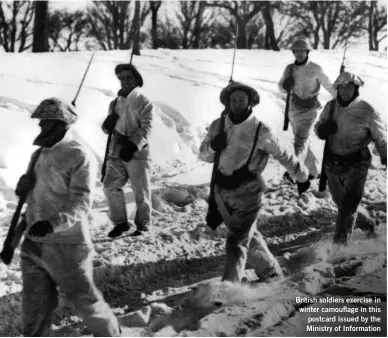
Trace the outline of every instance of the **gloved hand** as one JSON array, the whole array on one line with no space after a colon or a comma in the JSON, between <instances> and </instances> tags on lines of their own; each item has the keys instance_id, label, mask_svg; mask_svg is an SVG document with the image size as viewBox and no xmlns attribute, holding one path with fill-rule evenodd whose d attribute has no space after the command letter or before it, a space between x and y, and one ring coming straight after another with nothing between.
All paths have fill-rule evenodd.
<instances>
[{"instance_id":1,"label":"gloved hand","mask_svg":"<svg viewBox=\"0 0 388 338\"><path fill-rule=\"evenodd\" d=\"M309 180L306 180L308 181L302 183L298 182L297 183L297 187L299 195L301 195L308 190L311 184Z\"/></svg>"},{"instance_id":2,"label":"gloved hand","mask_svg":"<svg viewBox=\"0 0 388 338\"><path fill-rule=\"evenodd\" d=\"M121 160L127 162L131 160L134 154L138 151L138 147L131 141L129 139L125 139L127 140L123 141L122 146L120 150L119 156Z\"/></svg>"},{"instance_id":3,"label":"gloved hand","mask_svg":"<svg viewBox=\"0 0 388 338\"><path fill-rule=\"evenodd\" d=\"M32 189L35 184L36 180L34 174L28 175L25 174L21 176L18 182L15 190L15 194L20 197L22 195L27 193Z\"/></svg>"},{"instance_id":4,"label":"gloved hand","mask_svg":"<svg viewBox=\"0 0 388 338\"><path fill-rule=\"evenodd\" d=\"M282 85L283 89L287 91L292 90L290 89L294 86L295 82L293 77L286 77Z\"/></svg>"},{"instance_id":5,"label":"gloved hand","mask_svg":"<svg viewBox=\"0 0 388 338\"><path fill-rule=\"evenodd\" d=\"M48 234L53 232L53 230L52 226L49 221L45 220L46 221L39 221L34 224L33 225L30 229L28 234L31 236L39 237L43 237Z\"/></svg>"},{"instance_id":6,"label":"gloved hand","mask_svg":"<svg viewBox=\"0 0 388 338\"><path fill-rule=\"evenodd\" d=\"M222 132L215 136L215 137L210 143L211 148L216 152L221 151L226 148L227 144L227 138L226 133Z\"/></svg>"},{"instance_id":7,"label":"gloved hand","mask_svg":"<svg viewBox=\"0 0 388 338\"><path fill-rule=\"evenodd\" d=\"M120 116L115 113L111 113L113 114L109 114L102 124L102 128L108 132L109 134L113 132L114 128L119 117Z\"/></svg>"},{"instance_id":8,"label":"gloved hand","mask_svg":"<svg viewBox=\"0 0 388 338\"><path fill-rule=\"evenodd\" d=\"M332 120L328 120L320 125L317 130L319 138L320 138L323 140L329 139L328 138L329 136L336 133L338 129L338 126L336 121Z\"/></svg>"}]
</instances>

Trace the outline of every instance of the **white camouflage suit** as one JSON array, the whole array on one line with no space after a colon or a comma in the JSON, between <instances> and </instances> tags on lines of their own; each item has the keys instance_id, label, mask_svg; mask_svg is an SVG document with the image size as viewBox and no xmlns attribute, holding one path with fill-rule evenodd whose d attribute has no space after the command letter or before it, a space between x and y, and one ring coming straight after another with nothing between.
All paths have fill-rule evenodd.
<instances>
[{"instance_id":1,"label":"white camouflage suit","mask_svg":"<svg viewBox=\"0 0 388 338\"><path fill-rule=\"evenodd\" d=\"M287 66L278 85L280 91L286 92L282 86L284 81L290 74L290 67L292 67L292 73L295 84L291 92L289 111L288 116L294 135L294 144L295 154L302 159L309 170L311 176L316 176L320 170L318 160L312 151L309 142L309 137L313 127L318 111L322 107L318 99L316 104L310 108L302 108L295 105L292 99L293 92L302 99L310 98L319 94L321 85L335 98L337 93L332 86L330 80L319 65L311 61L307 61L306 65L297 66L293 64Z\"/></svg>"},{"instance_id":2,"label":"white camouflage suit","mask_svg":"<svg viewBox=\"0 0 388 338\"><path fill-rule=\"evenodd\" d=\"M338 211L334 241L338 243L347 243L351 236L357 220L357 226L364 230L373 230L374 222L370 217L365 208L360 205L369 168L371 163L371 159L369 154L369 158L353 163L347 165L339 163L333 163L329 159L325 163L325 170L327 174L329 187L332 197L338 208ZM342 108L336 101L335 103L332 120L336 121L338 128L337 132L329 137L328 143L329 151L334 154L341 156L352 154L367 148L370 143L374 142L382 163L386 165L387 161L387 150L386 127L380 116L370 104L358 97L347 106ZM331 101L325 105L325 106L315 127L315 131L318 136L318 130L321 125L329 120Z\"/></svg>"},{"instance_id":3,"label":"white camouflage suit","mask_svg":"<svg viewBox=\"0 0 388 338\"><path fill-rule=\"evenodd\" d=\"M26 219L27 223L26 236L21 249L21 267L23 279L23 335L28 336L49 336L53 319L53 312L58 304L58 293L57 286L74 305L77 312L82 318L85 324L95 336L120 336L120 327L117 319L95 284L93 278L93 266L92 261L94 253L88 217L91 208L97 175L97 161L85 148L72 138L70 134L66 134L62 140L50 148L43 148L34 169L36 183L33 188L28 194L27 200ZM38 237L28 234L31 226L40 221L49 221L54 231L43 237Z\"/></svg>"},{"instance_id":4,"label":"white camouflage suit","mask_svg":"<svg viewBox=\"0 0 388 338\"><path fill-rule=\"evenodd\" d=\"M262 236L257 228L257 220L261 204L261 200L265 184L261 175L266 166L270 153L286 167L292 177L303 182L307 180L308 172L304 165L300 166L296 157L281 147L276 137L266 125L261 123L258 138L252 158L248 168L253 173L257 174L256 179L244 183L236 189L227 190L216 185L214 193L218 209L229 231L226 244L226 253L227 259L223 279L239 283L243 277L246 262L253 266L259 278L264 280L276 273L281 273L281 269L276 259L269 250ZM255 108L252 113L243 123L233 124L228 115L225 120L225 131L227 135L227 146L220 154L219 169L223 175L230 175L237 169L241 168L247 161L253 146L256 132L260 121L254 114ZM219 132L221 118L213 122L209 128L208 133L201 145L199 159L210 163L214 162L215 151L211 148L210 143ZM250 251L248 256L248 247Z\"/></svg>"},{"instance_id":5,"label":"white camouflage suit","mask_svg":"<svg viewBox=\"0 0 388 338\"><path fill-rule=\"evenodd\" d=\"M154 104L142 93L141 89L137 87L126 97L118 97L115 112L119 117L114 130L109 151L105 177L103 182L104 190L108 203L110 211L109 215L112 222L117 225L128 221L124 194L122 189L129 179L134 194L137 209L135 219L135 223L138 228L151 225L151 212L152 208L151 201L150 176L151 164L150 151L148 142L152 127L152 123L154 111ZM128 137L138 148L133 157L129 162L122 161L119 156L121 146L118 140L118 136L116 132ZM112 114L113 104L113 100L109 107L109 114ZM105 129L104 133L108 133Z\"/></svg>"}]
</instances>

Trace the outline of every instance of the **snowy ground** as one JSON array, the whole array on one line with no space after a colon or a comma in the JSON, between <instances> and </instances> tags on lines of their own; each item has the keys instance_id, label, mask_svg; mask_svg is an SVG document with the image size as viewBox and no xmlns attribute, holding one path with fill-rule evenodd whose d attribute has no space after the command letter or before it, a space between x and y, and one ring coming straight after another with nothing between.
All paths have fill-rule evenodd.
<instances>
[{"instance_id":1,"label":"snowy ground","mask_svg":"<svg viewBox=\"0 0 388 338\"><path fill-rule=\"evenodd\" d=\"M271 158L264 175L272 189L266 194L258 225L273 252L278 256L287 276L285 281L269 285L257 284L241 287L219 283L224 261L225 226L213 232L206 227L204 220L211 167L196 160L196 152L210 122L220 114L219 92L229 82L232 51L224 50L178 51L142 51L142 56L134 59L145 80L144 91L159 107L151 143L154 161L152 181L153 185L154 232L143 239L122 238L115 241L108 240L106 234L111 226L106 214L107 208L100 185L96 196L92 216L96 256L94 262L96 279L107 300L115 310L128 335L183 336L233 335L252 336L304 335L300 326L306 319L296 309L295 296L307 295L378 296L386 303L386 172L375 155L368 179L363 204L379 222L378 239L365 239L363 232L356 230L350 247L340 249L329 245L336 215L334 205L330 198L318 201L310 191L299 198L294 187L280 180L284 169ZM25 170L33 147L31 143L38 131L37 122L29 118L31 111L44 98L56 95L72 102L91 53L37 54L3 54L0 58L0 240L4 239L17 200L13 192L17 179ZM115 64L129 60L129 52L97 52L77 102L77 109L80 119L76 126L76 137L91 147L101 162L106 139L100 128L109 103L114 97L119 85L113 71ZM253 85L261 94L260 116L276 130L282 140L291 146L292 134L282 132L282 113L285 104L276 84L285 66L292 61L291 52L251 51L237 51L234 79ZM376 107L386 122L387 100L387 80L386 55L350 50L346 65L361 76L366 83L360 94ZM21 294L20 260L18 251L10 268L0 265L0 336L16 336L21 334L20 309ZM89 335L68 303L62 297L55 318L54 336ZM338 73L342 57L341 52L321 51L312 53L312 59L321 64L333 81ZM134 203L132 190L127 186L128 211L133 217ZM323 143L313 137L313 149L322 154ZM325 103L330 97L323 89L320 99Z\"/></svg>"}]
</instances>

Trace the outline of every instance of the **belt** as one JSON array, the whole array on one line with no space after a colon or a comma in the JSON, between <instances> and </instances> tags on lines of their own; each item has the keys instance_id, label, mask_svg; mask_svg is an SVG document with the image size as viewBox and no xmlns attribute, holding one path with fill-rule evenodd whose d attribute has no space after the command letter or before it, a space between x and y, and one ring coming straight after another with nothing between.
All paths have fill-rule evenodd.
<instances>
[{"instance_id":1,"label":"belt","mask_svg":"<svg viewBox=\"0 0 388 338\"><path fill-rule=\"evenodd\" d=\"M329 151L328 154L327 158L330 163L337 165L351 165L359 162L364 160L368 160L372 157L368 148L364 148L356 152L346 155L338 155Z\"/></svg>"},{"instance_id":2,"label":"belt","mask_svg":"<svg viewBox=\"0 0 388 338\"><path fill-rule=\"evenodd\" d=\"M303 99L294 93L293 92L292 98L292 102L293 102L295 106L307 109L310 108L314 107L318 102L318 97L317 95L315 96Z\"/></svg>"}]
</instances>

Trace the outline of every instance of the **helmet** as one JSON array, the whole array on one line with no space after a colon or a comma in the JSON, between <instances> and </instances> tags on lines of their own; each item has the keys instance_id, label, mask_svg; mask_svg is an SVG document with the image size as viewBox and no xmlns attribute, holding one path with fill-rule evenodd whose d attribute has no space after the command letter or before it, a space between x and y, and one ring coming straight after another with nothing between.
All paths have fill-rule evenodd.
<instances>
[{"instance_id":1,"label":"helmet","mask_svg":"<svg viewBox=\"0 0 388 338\"><path fill-rule=\"evenodd\" d=\"M49 98L42 101L31 115L31 118L44 119L51 119L60 120L68 124L72 124L76 121L78 117L70 105L64 103L58 99L53 97L54 98Z\"/></svg>"},{"instance_id":2,"label":"helmet","mask_svg":"<svg viewBox=\"0 0 388 338\"><path fill-rule=\"evenodd\" d=\"M292 45L290 49L292 50L299 49L310 51L314 50L313 49L309 43L304 39L297 39Z\"/></svg>"},{"instance_id":3,"label":"helmet","mask_svg":"<svg viewBox=\"0 0 388 338\"><path fill-rule=\"evenodd\" d=\"M260 103L260 97L257 91L251 87L242 83L238 82L232 82L220 92L220 100L223 105L228 105L230 96L233 92L237 90L241 90L247 93L250 98L250 103L251 107L253 107Z\"/></svg>"},{"instance_id":4,"label":"helmet","mask_svg":"<svg viewBox=\"0 0 388 338\"><path fill-rule=\"evenodd\" d=\"M363 86L364 82L363 81L360 77L353 73L346 71L341 74L338 77L335 81L333 85L333 86L336 90L340 84L350 83L351 82L355 84L357 86Z\"/></svg>"},{"instance_id":5,"label":"helmet","mask_svg":"<svg viewBox=\"0 0 388 338\"><path fill-rule=\"evenodd\" d=\"M115 73L118 78L120 73L120 72L124 70L127 70L131 72L136 79L137 77L139 87L142 87L143 85L143 80L141 75L137 69L134 65L130 63L131 64L120 64L115 67Z\"/></svg>"}]
</instances>

